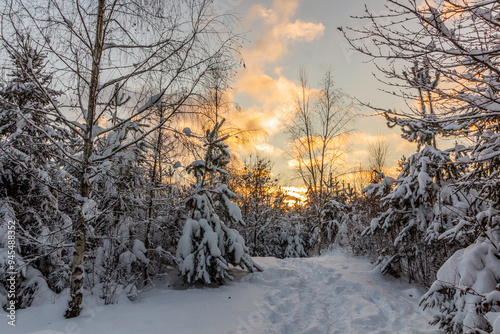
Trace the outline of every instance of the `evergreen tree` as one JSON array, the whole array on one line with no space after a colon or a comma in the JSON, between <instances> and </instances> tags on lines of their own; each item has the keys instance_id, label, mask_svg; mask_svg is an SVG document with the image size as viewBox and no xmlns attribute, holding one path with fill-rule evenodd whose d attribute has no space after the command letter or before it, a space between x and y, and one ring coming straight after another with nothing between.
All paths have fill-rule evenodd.
<instances>
[{"instance_id":1,"label":"evergreen tree","mask_svg":"<svg viewBox=\"0 0 500 334\"><path fill-rule=\"evenodd\" d=\"M145 203L140 190L144 188L145 181L144 170L141 166L144 156L144 148L140 145L135 145L112 156L109 160L105 160L95 168L93 177L91 178L92 192L98 200L92 210L93 217L89 217L89 228L88 237L89 253L88 257L93 259L86 264L85 272L87 272L89 285L85 287L95 291L103 300L105 304L115 303L124 294L131 298L137 298L137 284L140 280L143 267L148 266L149 262L145 255L146 250L139 227L145 216ZM112 131L96 140L96 155L105 156L134 136L134 132L141 132L139 127L125 127L116 132Z\"/></svg>"},{"instance_id":2,"label":"evergreen tree","mask_svg":"<svg viewBox=\"0 0 500 334\"><path fill-rule=\"evenodd\" d=\"M438 306L441 313L436 322L447 331L487 332L492 330L492 324L483 314L496 300L491 298L497 291L500 281L496 273L500 272L498 257L498 234L500 218L499 189L500 184L498 139L500 130L499 123L499 80L500 74L497 49L498 41L500 5L497 1L487 2L476 0L465 2L447 1L443 3L430 3L420 4L414 1L397 0L389 2L386 13L376 15L367 10L364 17L370 24L353 39L346 36L357 50L376 59L391 60L378 68L391 84L403 89L391 93L402 96L406 99L421 100L418 96L406 94L404 88L420 86L419 92L429 92L426 102L432 101L432 107L424 118L411 115L398 115L391 111L386 112L394 119L404 118L410 129L408 140L414 134L423 137L433 131L442 135L468 139L455 145L455 167L461 174L454 184L445 184L438 194L438 207L434 206L434 218L427 231L427 241L432 242L441 241L441 251L450 244L461 248L450 258L437 274L437 280L422 301L424 306ZM423 59L425 64L416 74L421 74L418 80L408 81L407 75L399 71L401 65L410 59ZM444 85L433 85L433 80L427 80L426 67L438 73ZM419 22L413 26L406 25L410 21ZM370 41L362 47L358 42ZM478 304L475 310L471 303Z\"/></svg>"},{"instance_id":3,"label":"evergreen tree","mask_svg":"<svg viewBox=\"0 0 500 334\"><path fill-rule=\"evenodd\" d=\"M446 214L451 212L440 211L436 208L442 208L443 202L440 193L443 185L455 181L458 176L448 153L437 149L432 146L426 146L423 150L414 154L404 163L402 172L395 181L394 189L382 199L382 205L387 209L380 216L372 220L371 225L364 233L376 233L379 229L391 235L392 243L380 249L381 268L383 272L399 273L404 272L413 280L421 282L427 282L431 281L436 270L436 265L443 261L443 254L436 253L435 249L426 240L428 230L434 222L447 219Z\"/></svg>"},{"instance_id":4,"label":"evergreen tree","mask_svg":"<svg viewBox=\"0 0 500 334\"><path fill-rule=\"evenodd\" d=\"M57 120L47 116L60 93L50 88L51 76L45 72L46 54L27 36L17 36L16 44L4 44L10 58L12 66L8 82L0 90L0 212L3 217L2 225L14 220L16 226L17 282L19 286L16 303L17 308L29 307L38 296L50 293L50 288L59 293L67 283L68 255L62 243L68 239L68 229L71 225L71 211L64 212L61 202L72 192L64 182L64 173L61 168L58 146L62 147L67 143L68 133L58 124ZM0 256L2 264L0 268L0 290L6 286L7 246L8 239L7 226L3 226L0 235ZM2 298L2 306L5 306L6 299Z\"/></svg>"},{"instance_id":5,"label":"evergreen tree","mask_svg":"<svg viewBox=\"0 0 500 334\"><path fill-rule=\"evenodd\" d=\"M230 155L227 146L224 142L228 137L219 137L218 132L224 122L224 120L216 124L213 130L207 130L203 140L206 151L204 160L193 161L186 169L197 179L193 185L193 194L186 200L185 215L185 221L182 235L178 243L177 254L180 273L188 283L199 282L208 284L214 282L222 284L227 279L233 279L228 271L228 264L239 266L252 272L261 269L250 257L248 248L238 231L227 227L226 223L214 212L217 204L221 205L228 223L243 223L240 208L229 199L236 196L226 186L228 174L224 167L228 164Z\"/></svg>"}]
</instances>

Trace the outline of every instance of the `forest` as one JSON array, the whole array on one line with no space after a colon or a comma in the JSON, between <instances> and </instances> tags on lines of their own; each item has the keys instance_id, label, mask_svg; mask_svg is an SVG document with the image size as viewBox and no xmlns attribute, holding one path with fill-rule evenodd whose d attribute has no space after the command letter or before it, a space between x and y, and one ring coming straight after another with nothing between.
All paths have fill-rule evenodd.
<instances>
[{"instance_id":1,"label":"forest","mask_svg":"<svg viewBox=\"0 0 500 334\"><path fill-rule=\"evenodd\" d=\"M274 172L272 158L256 153L243 157L232 153L238 145L255 146L267 137L264 129L239 127L237 119L247 111L234 101L233 83L236 72L245 70L247 61L241 51L247 41L236 12L222 11L209 0L75 0L4 0L0 6L1 41L0 110L0 300L5 324L11 311L29 309L61 296L66 297L65 319L79 318L87 297L94 296L104 307L127 300L140 303L142 293L167 277L179 277L191 290L239 283L234 274L237 267L254 274L266 271L259 258L314 258L338 248L351 257L370 259L374 270L426 289L418 305L433 312L431 324L447 333L500 333L500 223L500 2L492 0L386 0L383 11L354 13L350 25L335 27L350 49L372 65L383 93L403 100L405 108L395 108L347 95L335 79L333 70L325 70L318 85L311 84L306 66L297 69L296 88L286 101L289 123L281 130L286 137L295 180L305 190L303 197L287 192L283 177ZM388 165L389 143L381 137L369 143L366 165L342 169L342 153L355 129L358 110L363 109L385 120L388 128L397 128L403 139L417 148L409 157L402 156L394 168Z\"/></svg>"}]
</instances>

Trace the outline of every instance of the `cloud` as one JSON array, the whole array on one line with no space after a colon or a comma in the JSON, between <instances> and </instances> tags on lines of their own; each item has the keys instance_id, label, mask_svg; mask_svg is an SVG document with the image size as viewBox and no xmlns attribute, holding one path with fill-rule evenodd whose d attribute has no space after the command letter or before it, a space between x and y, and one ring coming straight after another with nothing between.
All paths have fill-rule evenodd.
<instances>
[{"instance_id":1,"label":"cloud","mask_svg":"<svg viewBox=\"0 0 500 334\"><path fill-rule=\"evenodd\" d=\"M369 144L375 142L379 138L383 140L388 142L390 146L390 150L394 153L404 153L410 150L416 150L416 145L407 141L402 139L399 133L396 132L380 134L371 134L366 132L358 131L355 134L349 137L349 142L355 147L368 147Z\"/></svg>"},{"instance_id":2,"label":"cloud","mask_svg":"<svg viewBox=\"0 0 500 334\"><path fill-rule=\"evenodd\" d=\"M351 150L346 154L347 158L347 169L354 169L358 164L368 165L369 153L368 148L370 143L374 143L377 139L381 139L389 143L389 152L386 164L386 171L388 175L397 176L398 174L396 170L397 166L397 161L404 155L408 157L416 151L416 144L407 141L401 138L400 134L397 132L379 134L375 134L359 131L349 137L349 142L351 146Z\"/></svg>"},{"instance_id":3,"label":"cloud","mask_svg":"<svg viewBox=\"0 0 500 334\"><path fill-rule=\"evenodd\" d=\"M282 74L279 62L283 57L289 53L290 47L293 43L310 42L321 37L324 33L325 28L323 24L303 21L299 19L294 19L298 6L298 0L275 0L269 9L260 4L251 7L245 21L254 29L253 38L255 42L248 47L243 48L241 52L245 62L245 68L237 74L235 86L237 93L235 99L246 101L243 105L243 111L235 122L244 129L263 129L270 136L282 131L288 118L287 112L292 93L297 89L296 83Z\"/></svg>"},{"instance_id":4,"label":"cloud","mask_svg":"<svg viewBox=\"0 0 500 334\"><path fill-rule=\"evenodd\" d=\"M305 202L307 199L307 188L305 187L299 187L290 186L286 187L282 187L283 192L288 196L285 200L285 201L289 206L293 206L295 204L300 204L300 202Z\"/></svg>"},{"instance_id":5,"label":"cloud","mask_svg":"<svg viewBox=\"0 0 500 334\"><path fill-rule=\"evenodd\" d=\"M262 61L273 62L277 61L286 53L291 42L309 42L323 35L326 27L321 23L305 22L299 19L292 22L292 19L296 12L298 7L298 0L275 0L271 8L266 8L261 5L253 6L250 10L247 18L255 28L260 26L254 47L243 50L245 55L252 56L252 61L262 64Z\"/></svg>"},{"instance_id":6,"label":"cloud","mask_svg":"<svg viewBox=\"0 0 500 334\"><path fill-rule=\"evenodd\" d=\"M281 156L285 153L284 150L273 145L266 143L256 144L255 149L258 151L256 152L264 153L270 156Z\"/></svg>"},{"instance_id":7,"label":"cloud","mask_svg":"<svg viewBox=\"0 0 500 334\"><path fill-rule=\"evenodd\" d=\"M319 24L308 22L304 22L300 20L297 20L293 23L286 24L284 36L291 41L301 41L310 42L318 37L323 35L325 28L323 24L319 23Z\"/></svg>"}]
</instances>

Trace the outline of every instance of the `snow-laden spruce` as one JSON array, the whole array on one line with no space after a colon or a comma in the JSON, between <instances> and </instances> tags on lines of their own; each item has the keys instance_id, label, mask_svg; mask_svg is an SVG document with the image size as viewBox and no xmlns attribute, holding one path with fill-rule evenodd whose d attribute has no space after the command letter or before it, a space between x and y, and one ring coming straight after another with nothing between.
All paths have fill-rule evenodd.
<instances>
[{"instance_id":1,"label":"snow-laden spruce","mask_svg":"<svg viewBox=\"0 0 500 334\"><path fill-rule=\"evenodd\" d=\"M428 145L419 152L415 153L404 163L402 171L395 182L391 177L378 184L369 186L365 191L369 194L383 193L389 184L396 184L389 194L382 198L382 204L387 210L372 220L370 225L362 234L375 233L380 229L392 236L393 245L388 245L381 255L379 260L382 272L390 272L397 273L401 271L402 265L409 277L422 282L427 282L433 279L433 265L442 261L441 255L433 250L433 246L426 237L429 229L433 231L438 229L437 224L443 224L453 212L444 210L447 204L439 194L443 186L448 185L457 178L457 169L453 167L449 152L442 151L432 146ZM428 265L423 266L421 261L424 255Z\"/></svg>"},{"instance_id":2,"label":"snow-laden spruce","mask_svg":"<svg viewBox=\"0 0 500 334\"><path fill-rule=\"evenodd\" d=\"M399 193L402 200L391 205L379 220L373 220L374 229L387 223L387 217L399 217L400 221L393 219L392 224L401 224L402 230L389 230L391 238L401 245L408 239L405 255L418 255L424 244L420 240L436 245L435 252L421 257L422 266L430 263L437 267L441 265L433 259L449 259L437 274L437 279L424 299L426 307L438 307L440 314L435 321L448 332L466 332L471 333L500 332L500 320L495 320L500 271L498 237L500 222L500 73L498 45L500 2L479 0L418 3L414 1L396 0L387 4L385 12L379 15L369 11L361 18L369 24L365 30L354 29L355 36L346 36L357 50L373 58L383 60L378 68L385 76L384 80L397 89L391 88L391 93L403 97L410 110L387 111L385 115L391 127L396 125L402 128L403 137L418 144L437 146L446 142L436 142L436 136L453 137L459 141L448 151L455 153L448 165L459 171L458 176L449 178L449 182L439 184L436 178L419 177L418 181L423 185L437 184L439 189L428 188L437 196L434 201L411 203L413 197L422 195L404 188L400 182L393 193ZM394 257L401 254L390 247L380 246L381 251L388 250ZM413 234L410 226L420 234L416 240L409 239ZM418 22L412 26L405 23ZM409 205L399 206L406 201ZM405 88L413 88L412 93Z\"/></svg>"},{"instance_id":3,"label":"snow-laden spruce","mask_svg":"<svg viewBox=\"0 0 500 334\"><path fill-rule=\"evenodd\" d=\"M199 282L208 284L213 282L224 283L225 279L233 279L228 271L230 265L239 266L252 272L261 269L250 256L248 248L239 232L228 227L215 211L217 205L221 207L227 222L243 224L241 213L239 207L229 199L235 196L226 186L228 173L223 168L228 164L230 156L227 145L224 141L229 137L219 137L219 130L225 121L223 119L220 123L216 123L213 130L207 130L203 140L206 151L204 160L199 160L192 163L187 167L188 172L196 178L193 188L193 194L186 200L185 211L185 220L182 234L177 247L177 256L179 271L188 283Z\"/></svg>"},{"instance_id":4,"label":"snow-laden spruce","mask_svg":"<svg viewBox=\"0 0 500 334\"><path fill-rule=\"evenodd\" d=\"M46 55L38 44L26 36L20 35L13 41L3 45L10 57L11 66L7 82L0 89L0 292L0 306L7 306L8 272L16 271L16 308L24 308L51 298L53 291L59 292L67 285L69 258L60 244L69 236L67 232L71 224L71 220L61 200L66 192L71 192L69 185L64 182L64 173L61 168L59 151L56 147L62 147L67 143L68 133L55 118L48 115L60 93L50 88L52 76L45 72ZM15 270L11 270L9 260L16 262ZM9 221L15 224L8 226Z\"/></svg>"}]
</instances>

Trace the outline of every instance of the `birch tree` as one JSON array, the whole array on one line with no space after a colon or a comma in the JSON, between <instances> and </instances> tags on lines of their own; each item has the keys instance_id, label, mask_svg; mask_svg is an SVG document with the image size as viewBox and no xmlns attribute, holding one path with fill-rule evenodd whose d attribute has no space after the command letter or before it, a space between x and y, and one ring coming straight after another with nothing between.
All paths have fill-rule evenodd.
<instances>
[{"instance_id":1,"label":"birch tree","mask_svg":"<svg viewBox=\"0 0 500 334\"><path fill-rule=\"evenodd\" d=\"M73 223L74 247L70 289L70 300L66 314L67 319L78 316L81 311L87 229L107 207L100 207L92 186L94 178L105 168L112 157L140 142L152 132L173 117L194 93L205 74L237 47L235 37L231 32L232 20L231 16L215 14L209 0L169 1L148 0L140 2L117 0L79 1L45 0L40 1L8 0L2 6L2 40L8 44L14 34L30 34L33 40L46 48L55 74L55 84L67 93L66 103L58 103L51 98L53 108L50 117L63 124L78 137L78 145L71 150L56 145L75 173L78 209ZM153 96L143 96L137 93L118 121L108 121L117 94L122 87L129 86L136 92L151 78L151 74L160 72L167 78ZM168 108L161 121L153 126L146 127L148 111L165 96L171 96ZM98 137L120 137L115 145L102 152L97 152L95 143ZM50 133L45 133L46 137L55 144Z\"/></svg>"},{"instance_id":2,"label":"birch tree","mask_svg":"<svg viewBox=\"0 0 500 334\"><path fill-rule=\"evenodd\" d=\"M342 161L346 137L349 132L349 126L353 119L352 105L347 96L334 86L332 73L328 70L324 75L319 90L315 91L310 88L306 71L302 68L299 72L299 88L294 97L293 121L288 130L291 141L291 153L298 175L308 190L309 201L314 213L315 218L319 223L322 208L327 201L327 187L332 177L338 170Z\"/></svg>"}]
</instances>

